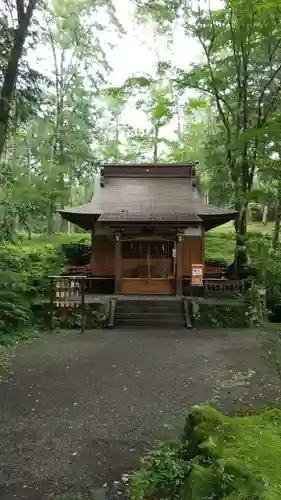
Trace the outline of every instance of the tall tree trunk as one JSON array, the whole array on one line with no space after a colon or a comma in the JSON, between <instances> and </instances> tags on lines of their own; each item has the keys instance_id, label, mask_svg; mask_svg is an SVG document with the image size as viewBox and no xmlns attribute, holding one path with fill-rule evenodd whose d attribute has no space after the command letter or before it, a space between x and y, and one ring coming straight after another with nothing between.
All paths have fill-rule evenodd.
<instances>
[{"instance_id":1,"label":"tall tree trunk","mask_svg":"<svg viewBox=\"0 0 281 500\"><path fill-rule=\"evenodd\" d=\"M263 225L267 225L268 221L268 204L266 203L263 207L262 221Z\"/></svg>"},{"instance_id":2,"label":"tall tree trunk","mask_svg":"<svg viewBox=\"0 0 281 500\"><path fill-rule=\"evenodd\" d=\"M54 233L54 205L52 201L50 201L49 206L48 218L47 223L47 231L48 235L50 235Z\"/></svg>"},{"instance_id":3,"label":"tall tree trunk","mask_svg":"<svg viewBox=\"0 0 281 500\"><path fill-rule=\"evenodd\" d=\"M247 236L247 204L243 204L239 211L239 214L235 221L236 241L236 247L235 262L236 274L238 278L240 273L240 272L247 263L246 238Z\"/></svg>"},{"instance_id":4,"label":"tall tree trunk","mask_svg":"<svg viewBox=\"0 0 281 500\"><path fill-rule=\"evenodd\" d=\"M33 12L36 6L37 0L30 0L25 12L24 0L17 0L18 26L14 33L13 45L10 53L1 91L0 96L0 160L2 155L6 141L13 95L15 90L18 74L19 63L21 58L25 41Z\"/></svg>"},{"instance_id":5,"label":"tall tree trunk","mask_svg":"<svg viewBox=\"0 0 281 500\"><path fill-rule=\"evenodd\" d=\"M204 199L205 203L209 204L209 188L205 188L204 191Z\"/></svg>"},{"instance_id":6,"label":"tall tree trunk","mask_svg":"<svg viewBox=\"0 0 281 500\"><path fill-rule=\"evenodd\" d=\"M273 241L272 243L274 248L276 248L278 244L279 240L280 229L281 219L281 174L280 174L278 183L278 187L276 203L275 208L275 220L273 237Z\"/></svg>"}]
</instances>

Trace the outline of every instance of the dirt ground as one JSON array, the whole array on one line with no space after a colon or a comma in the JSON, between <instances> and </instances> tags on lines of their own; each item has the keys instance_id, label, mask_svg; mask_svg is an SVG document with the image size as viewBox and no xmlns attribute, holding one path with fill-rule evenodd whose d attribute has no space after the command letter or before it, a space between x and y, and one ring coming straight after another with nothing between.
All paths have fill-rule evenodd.
<instances>
[{"instance_id":1,"label":"dirt ground","mask_svg":"<svg viewBox=\"0 0 281 500\"><path fill-rule=\"evenodd\" d=\"M12 361L12 373L8 380L0 384L1 419L0 434L0 500L32 500L51 499L63 491L83 487L95 488L101 498L113 498L123 475L138 465L138 459L154 442L181 428L183 415L191 405L211 400L229 414L242 407L272 405L279 399L279 389L264 364L255 332L247 330L175 331L108 331L89 331L79 336L74 332L46 335L28 345L21 346Z\"/></svg>"}]
</instances>

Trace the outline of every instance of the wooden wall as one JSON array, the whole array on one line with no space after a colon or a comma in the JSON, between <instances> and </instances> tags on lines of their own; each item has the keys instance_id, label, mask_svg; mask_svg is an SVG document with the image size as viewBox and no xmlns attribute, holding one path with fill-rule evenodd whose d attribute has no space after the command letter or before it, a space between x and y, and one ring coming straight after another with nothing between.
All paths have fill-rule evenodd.
<instances>
[{"instance_id":1,"label":"wooden wall","mask_svg":"<svg viewBox=\"0 0 281 500\"><path fill-rule=\"evenodd\" d=\"M184 245L183 252L183 276L191 276L191 264L204 264L204 253L203 236L185 236L183 244Z\"/></svg>"},{"instance_id":2,"label":"wooden wall","mask_svg":"<svg viewBox=\"0 0 281 500\"><path fill-rule=\"evenodd\" d=\"M120 292L126 294L171 294L175 293L175 279L147 279L120 279Z\"/></svg>"},{"instance_id":3,"label":"wooden wall","mask_svg":"<svg viewBox=\"0 0 281 500\"><path fill-rule=\"evenodd\" d=\"M111 239L106 236L102 235L96 235L92 240L92 266L94 270L94 274L100 276L115 276L115 242Z\"/></svg>"},{"instance_id":4,"label":"wooden wall","mask_svg":"<svg viewBox=\"0 0 281 500\"><path fill-rule=\"evenodd\" d=\"M104 276L114 276L115 272L115 242L106 236L102 235L97 235L93 238L92 251L92 263L95 275ZM185 236L183 244L183 276L191 276L191 264L199 264L204 263L204 244L202 236ZM133 261L131 265L135 267L136 263Z\"/></svg>"}]
</instances>

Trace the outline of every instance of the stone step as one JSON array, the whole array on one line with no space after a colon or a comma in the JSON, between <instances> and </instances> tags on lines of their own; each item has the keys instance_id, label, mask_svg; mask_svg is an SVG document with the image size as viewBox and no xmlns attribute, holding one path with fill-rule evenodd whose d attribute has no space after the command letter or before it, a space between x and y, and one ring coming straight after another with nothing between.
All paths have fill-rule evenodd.
<instances>
[{"instance_id":1,"label":"stone step","mask_svg":"<svg viewBox=\"0 0 281 500\"><path fill-rule=\"evenodd\" d=\"M115 315L116 320L117 319L129 319L140 318L138 319L146 318L150 319L150 320L154 318L157 319L166 318L168 319L171 318L173 319L184 316L182 311L176 312L155 312L157 311L143 312L139 311L134 313L127 311L117 311Z\"/></svg>"},{"instance_id":2,"label":"stone step","mask_svg":"<svg viewBox=\"0 0 281 500\"><path fill-rule=\"evenodd\" d=\"M138 322L146 322L144 323L153 322L159 322L180 323L184 323L184 316L185 315L182 314L178 315L157 315L159 316L153 315L135 315L119 316L115 316L115 323L118 322L133 322L131 323Z\"/></svg>"},{"instance_id":3,"label":"stone step","mask_svg":"<svg viewBox=\"0 0 281 500\"><path fill-rule=\"evenodd\" d=\"M183 306L182 302L162 304L141 303L139 304L135 303L131 304L119 304L117 301L116 305L116 309L121 310L127 309L130 310L137 310L141 309L146 310L181 310Z\"/></svg>"},{"instance_id":4,"label":"stone step","mask_svg":"<svg viewBox=\"0 0 281 500\"><path fill-rule=\"evenodd\" d=\"M118 324L113 327L119 330L168 330L172 332L172 331L177 330L186 330L186 326L182 324L178 325L171 325L168 323L159 323L151 324L147 323L143 324L136 324L136 325L125 323L127 324Z\"/></svg>"},{"instance_id":5,"label":"stone step","mask_svg":"<svg viewBox=\"0 0 281 500\"><path fill-rule=\"evenodd\" d=\"M155 308L161 308L159 309L166 308L174 307L178 308L182 306L182 301L172 302L169 301L161 303L157 302L156 303L147 301L145 302L127 302L125 303L120 301L116 301L116 306L120 308L134 308L138 307Z\"/></svg>"},{"instance_id":6,"label":"stone step","mask_svg":"<svg viewBox=\"0 0 281 500\"><path fill-rule=\"evenodd\" d=\"M154 329L165 328L173 329L180 328L184 328L185 326L184 322L182 321L178 322L156 321L153 322L149 321L148 322L142 321L124 321L117 321L115 324L115 328L121 328L119 329L126 328L130 329L139 328L150 328Z\"/></svg>"},{"instance_id":7,"label":"stone step","mask_svg":"<svg viewBox=\"0 0 281 500\"><path fill-rule=\"evenodd\" d=\"M167 328L171 329L176 328L184 328L185 326L184 305L182 300L163 300L159 299L147 300L138 299L136 300L125 300L116 300L115 319L115 328Z\"/></svg>"},{"instance_id":8,"label":"stone step","mask_svg":"<svg viewBox=\"0 0 281 500\"><path fill-rule=\"evenodd\" d=\"M166 312L171 313L179 314L183 311L183 307L153 307L118 307L118 305L115 309L116 313L125 313L129 312L133 314L140 312L146 314L144 313L150 314L154 312L158 314L165 314Z\"/></svg>"}]
</instances>

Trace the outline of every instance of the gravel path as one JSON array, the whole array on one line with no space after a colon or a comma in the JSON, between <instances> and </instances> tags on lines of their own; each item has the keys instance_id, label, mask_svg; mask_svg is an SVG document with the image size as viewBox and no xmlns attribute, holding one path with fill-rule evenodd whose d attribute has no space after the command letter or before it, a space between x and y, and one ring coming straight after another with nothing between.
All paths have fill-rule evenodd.
<instances>
[{"instance_id":1,"label":"gravel path","mask_svg":"<svg viewBox=\"0 0 281 500\"><path fill-rule=\"evenodd\" d=\"M56 494L72 487L89 486L98 488L106 483L110 485L136 466L139 457L158 439L166 436L165 424L179 425L181 416L190 405L210 399L219 380L227 378L238 371L245 371L252 367L259 373L264 370L254 333L248 330L240 331L150 331L94 331L79 335L74 332L45 335L31 344L20 347L12 363L13 372L9 380L0 385L1 417L0 440L0 500L34 500L54 498ZM233 394L223 402L224 409L232 412ZM258 377L251 390L254 398L258 397Z\"/></svg>"}]
</instances>

